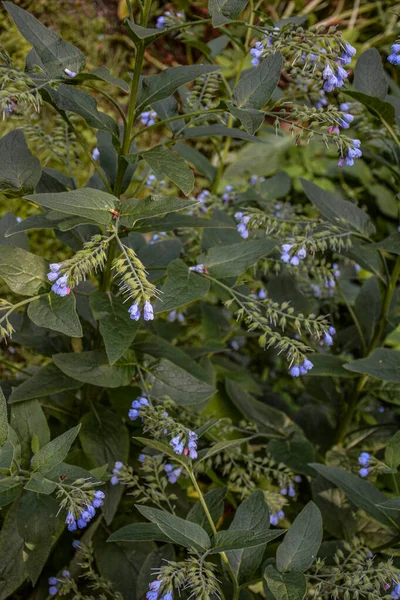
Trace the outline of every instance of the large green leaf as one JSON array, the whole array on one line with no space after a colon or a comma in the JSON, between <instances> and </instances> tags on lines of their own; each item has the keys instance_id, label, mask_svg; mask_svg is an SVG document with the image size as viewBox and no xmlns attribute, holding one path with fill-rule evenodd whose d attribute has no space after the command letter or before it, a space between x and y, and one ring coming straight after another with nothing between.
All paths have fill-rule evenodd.
<instances>
[{"instance_id":1,"label":"large green leaf","mask_svg":"<svg viewBox=\"0 0 400 600\"><path fill-rule=\"evenodd\" d=\"M209 13L212 18L212 23L214 27L218 27L238 18L248 3L248 0L209 0L208 7Z\"/></svg>"},{"instance_id":2,"label":"large green leaf","mask_svg":"<svg viewBox=\"0 0 400 600\"><path fill-rule=\"evenodd\" d=\"M225 126L220 124L214 124L207 126L199 126L187 127L182 133L183 139L191 139L201 137L229 137L251 142L263 143L261 139L257 137L239 129Z\"/></svg>"},{"instance_id":3,"label":"large green leaf","mask_svg":"<svg viewBox=\"0 0 400 600\"><path fill-rule=\"evenodd\" d=\"M158 179L168 178L180 188L185 195L189 195L193 188L194 184L194 176L192 170L187 166L186 162L182 158L175 154L164 145L158 145L147 151L142 153L142 157L152 169L156 175Z\"/></svg>"},{"instance_id":4,"label":"large green leaf","mask_svg":"<svg viewBox=\"0 0 400 600\"><path fill-rule=\"evenodd\" d=\"M269 542L283 534L286 530L279 530L263 531L257 534L250 530L229 530L231 529L218 532L213 536L211 554L222 552L245 552L249 550L254 552L256 548L261 562L266 543ZM250 580L250 574L244 578L245 582Z\"/></svg>"},{"instance_id":5,"label":"large green leaf","mask_svg":"<svg viewBox=\"0 0 400 600\"><path fill-rule=\"evenodd\" d=\"M275 569L273 565L268 565L264 573L264 577L266 582L267 588L270 594L267 593L267 599L271 600L271 595L274 600L302 600L304 599L307 587L306 577L301 573L296 572L286 573L280 573Z\"/></svg>"},{"instance_id":6,"label":"large green leaf","mask_svg":"<svg viewBox=\"0 0 400 600\"><path fill-rule=\"evenodd\" d=\"M344 368L353 372L369 375L378 379L389 382L400 383L400 351L384 348L377 348L367 357L362 359L358 359L344 365Z\"/></svg>"},{"instance_id":7,"label":"large green leaf","mask_svg":"<svg viewBox=\"0 0 400 600\"><path fill-rule=\"evenodd\" d=\"M24 469L29 465L32 454L50 442L50 431L45 414L37 400L32 400L12 405L11 412L10 424L16 433L20 441L21 447L21 452Z\"/></svg>"},{"instance_id":8,"label":"large green leaf","mask_svg":"<svg viewBox=\"0 0 400 600\"><path fill-rule=\"evenodd\" d=\"M264 112L251 108L246 108L244 109L236 107L232 104L228 104L229 112L237 119L239 119L246 132L251 135L255 134L264 122L265 116Z\"/></svg>"},{"instance_id":9,"label":"large green leaf","mask_svg":"<svg viewBox=\"0 0 400 600\"><path fill-rule=\"evenodd\" d=\"M388 527L393 527L393 522L386 515L383 511L376 506L384 503L387 499L386 495L380 491L372 484L351 473L337 467L323 465L318 463L312 463L310 466L318 472L323 477L341 489L356 506L364 510L379 522Z\"/></svg>"},{"instance_id":10,"label":"large green leaf","mask_svg":"<svg viewBox=\"0 0 400 600\"><path fill-rule=\"evenodd\" d=\"M20 248L9 246L0 246L0 278L3 278L12 291L19 295L30 296L35 295L46 282L48 283L47 276L48 269L47 262L41 257L30 253Z\"/></svg>"},{"instance_id":11,"label":"large green leaf","mask_svg":"<svg viewBox=\"0 0 400 600\"><path fill-rule=\"evenodd\" d=\"M368 110L371 114L389 124L393 123L395 119L395 109L393 105L378 98L370 96L360 92L352 91L345 91L345 93L356 101L362 103Z\"/></svg>"},{"instance_id":12,"label":"large green leaf","mask_svg":"<svg viewBox=\"0 0 400 600\"><path fill-rule=\"evenodd\" d=\"M397 431L394 435L390 440L388 445L385 451L385 461L388 466L393 469L397 469L400 464L400 431Z\"/></svg>"},{"instance_id":13,"label":"large green leaf","mask_svg":"<svg viewBox=\"0 0 400 600\"><path fill-rule=\"evenodd\" d=\"M296 518L289 530L286 534L283 542L279 545L276 556L276 562L279 572L292 571L304 572L314 563L322 540L323 529L321 513L316 505L311 500Z\"/></svg>"},{"instance_id":14,"label":"large green leaf","mask_svg":"<svg viewBox=\"0 0 400 600\"><path fill-rule=\"evenodd\" d=\"M140 232L169 231L178 228L193 228L230 229L236 232L236 228L232 226L232 224L222 220L212 219L180 214L167 214L164 218L151 220L150 223L144 222L145 223L139 222L135 230ZM190 200L184 200L188 202Z\"/></svg>"},{"instance_id":15,"label":"large green leaf","mask_svg":"<svg viewBox=\"0 0 400 600\"><path fill-rule=\"evenodd\" d=\"M152 394L156 397L162 398L164 396L168 396L178 404L182 404L186 405L197 404L208 399L214 394L215 390L209 383L194 376L188 371L180 367L166 359L162 359L151 371L155 378L152 390Z\"/></svg>"},{"instance_id":16,"label":"large green leaf","mask_svg":"<svg viewBox=\"0 0 400 600\"><path fill-rule=\"evenodd\" d=\"M277 244L276 240L269 239L250 241L211 248L206 254L198 256L198 262L206 265L211 275L217 278L225 278L238 276L245 272L247 268L257 263L259 259L268 255L273 251Z\"/></svg>"},{"instance_id":17,"label":"large green leaf","mask_svg":"<svg viewBox=\"0 0 400 600\"><path fill-rule=\"evenodd\" d=\"M262 109L268 102L279 81L282 68L282 56L280 52L276 52L264 60L257 66L251 69L243 75L234 89L233 94L233 101L236 106L243 109Z\"/></svg>"},{"instance_id":18,"label":"large green leaf","mask_svg":"<svg viewBox=\"0 0 400 600\"><path fill-rule=\"evenodd\" d=\"M400 256L400 232L396 232L391 235L380 242L374 244L374 247Z\"/></svg>"},{"instance_id":19,"label":"large green leaf","mask_svg":"<svg viewBox=\"0 0 400 600\"><path fill-rule=\"evenodd\" d=\"M260 490L256 490L249 497L239 505L229 529L229 531L234 532L238 530L252 532L254 535L267 534L270 526L268 506L265 501L264 493ZM246 549L241 549L228 553L228 559L237 578L240 585L251 580L261 563L265 549L265 544L254 548Z\"/></svg>"},{"instance_id":20,"label":"large green leaf","mask_svg":"<svg viewBox=\"0 0 400 600\"><path fill-rule=\"evenodd\" d=\"M0 449L8 438L8 424L7 407L7 403L5 397L1 388L0 389Z\"/></svg>"},{"instance_id":21,"label":"large green leaf","mask_svg":"<svg viewBox=\"0 0 400 600\"><path fill-rule=\"evenodd\" d=\"M111 534L107 541L110 542L137 542L152 541L169 542L170 538L167 534L163 533L156 523L134 523L125 526Z\"/></svg>"},{"instance_id":22,"label":"large green leaf","mask_svg":"<svg viewBox=\"0 0 400 600\"><path fill-rule=\"evenodd\" d=\"M224 487L211 490L204 495L204 499L215 526L216 526L222 516L224 509L224 499L226 494L227 488ZM190 510L187 516L187 520L188 520L199 525L211 536L213 532L202 504L199 500Z\"/></svg>"},{"instance_id":23,"label":"large green leaf","mask_svg":"<svg viewBox=\"0 0 400 600\"><path fill-rule=\"evenodd\" d=\"M376 48L370 48L361 54L356 63L354 73L353 85L358 92L384 100L388 91L388 84L386 74L382 64L382 59L380 54Z\"/></svg>"},{"instance_id":24,"label":"large green leaf","mask_svg":"<svg viewBox=\"0 0 400 600\"><path fill-rule=\"evenodd\" d=\"M203 75L217 71L220 68L212 65L205 65L199 64L198 65L171 67L166 69L157 75L145 76L142 81L142 88L139 97L136 112L140 112L148 105L154 102L161 100L170 96L181 86Z\"/></svg>"},{"instance_id":25,"label":"large green leaf","mask_svg":"<svg viewBox=\"0 0 400 600\"><path fill-rule=\"evenodd\" d=\"M70 85L61 84L55 89L50 87L46 88L46 93L50 96L52 103L60 110L74 113L84 118L88 125L94 128L110 132L118 141L119 137L119 129L115 120L109 115L98 110L96 100L89 94Z\"/></svg>"},{"instance_id":26,"label":"large green leaf","mask_svg":"<svg viewBox=\"0 0 400 600\"><path fill-rule=\"evenodd\" d=\"M308 356L309 360L313 363L314 367L308 372L307 376L322 377L352 377L354 376L343 367L346 363L346 359L334 355L318 353L319 354L312 354Z\"/></svg>"},{"instance_id":27,"label":"large green leaf","mask_svg":"<svg viewBox=\"0 0 400 600\"><path fill-rule=\"evenodd\" d=\"M20 195L33 192L41 176L42 171L39 160L32 155L26 143L23 132L19 129L15 129L0 139L0 191L8 195Z\"/></svg>"},{"instance_id":28,"label":"large green leaf","mask_svg":"<svg viewBox=\"0 0 400 600\"><path fill-rule=\"evenodd\" d=\"M34 48L49 75L53 77L65 76L65 69L75 72L81 71L85 65L85 58L83 53L77 48L68 42L64 41L54 29L48 29L29 13L13 3L9 2L3 3L21 34Z\"/></svg>"},{"instance_id":29,"label":"large green leaf","mask_svg":"<svg viewBox=\"0 0 400 600\"><path fill-rule=\"evenodd\" d=\"M16 520L17 516L19 502L17 501L7 511L0 535L0 600L5 600L10 598L15 590L20 586L27 576L27 571L25 561L25 554L24 541L18 533ZM0 504L2 494L0 492Z\"/></svg>"},{"instance_id":30,"label":"large green leaf","mask_svg":"<svg viewBox=\"0 0 400 600\"><path fill-rule=\"evenodd\" d=\"M347 228L352 228L364 233L375 233L375 227L366 212L362 210L350 201L343 200L336 195L323 189L311 182L304 179L300 179L304 190L310 201L316 206L326 219L335 225Z\"/></svg>"},{"instance_id":31,"label":"large green leaf","mask_svg":"<svg viewBox=\"0 0 400 600\"><path fill-rule=\"evenodd\" d=\"M363 284L357 296L354 311L363 332L367 345L371 343L380 318L382 301L381 297L381 293L377 277L369 277Z\"/></svg>"},{"instance_id":32,"label":"large green leaf","mask_svg":"<svg viewBox=\"0 0 400 600\"><path fill-rule=\"evenodd\" d=\"M152 522L158 525L161 531L167 535L171 541L182 546L202 551L206 550L211 547L211 542L209 536L203 528L196 524L161 510L140 505L136 505L137 510L146 518Z\"/></svg>"},{"instance_id":33,"label":"large green leaf","mask_svg":"<svg viewBox=\"0 0 400 600\"><path fill-rule=\"evenodd\" d=\"M90 304L94 317L99 323L99 329L105 344L105 348L110 365L113 365L124 353L131 345L139 328L139 323L135 322L131 320L126 305L123 304L120 298L115 297L111 292L105 292L95 291L90 296Z\"/></svg>"},{"instance_id":34,"label":"large green leaf","mask_svg":"<svg viewBox=\"0 0 400 600\"><path fill-rule=\"evenodd\" d=\"M46 473L63 461L67 455L72 445L80 430L80 425L77 425L59 436L47 444L34 455L31 462L31 469L33 472L38 471L42 473Z\"/></svg>"},{"instance_id":35,"label":"large green leaf","mask_svg":"<svg viewBox=\"0 0 400 600\"><path fill-rule=\"evenodd\" d=\"M124 202L121 206L121 223L130 227L139 220L150 219L164 215L175 212L193 208L199 203L194 199L185 199L155 195L150 197L138 199L130 199ZM156 229L163 230L151 224L151 232Z\"/></svg>"},{"instance_id":36,"label":"large green leaf","mask_svg":"<svg viewBox=\"0 0 400 600\"><path fill-rule=\"evenodd\" d=\"M121 418L109 409L101 410L98 409L96 415L92 412L87 413L81 420L81 428L79 434L79 440L86 455L90 459L94 466L102 466L108 464L110 471L116 461L127 462L129 453L129 436L127 428L122 422Z\"/></svg>"},{"instance_id":37,"label":"large green leaf","mask_svg":"<svg viewBox=\"0 0 400 600\"><path fill-rule=\"evenodd\" d=\"M70 337L82 337L83 333L81 325L76 309L75 295L71 292L67 297L63 298L57 295L49 293L41 296L38 300L31 302L28 307L28 316L37 326L46 328L60 332Z\"/></svg>"},{"instance_id":38,"label":"large green leaf","mask_svg":"<svg viewBox=\"0 0 400 600\"><path fill-rule=\"evenodd\" d=\"M38 194L27 196L27 199L46 207L63 213L80 217L87 218L94 222L102 225L106 225L110 223L112 219L112 215L111 210L115 209L115 204L116 198L110 194L102 191L89 188L84 188L77 190L73 190L69 192L53 193Z\"/></svg>"},{"instance_id":39,"label":"large green leaf","mask_svg":"<svg viewBox=\"0 0 400 600\"><path fill-rule=\"evenodd\" d=\"M11 395L9 399L9 404L20 402L50 395L70 390L75 390L82 386L82 383L73 378L66 375L53 364L49 364L41 368L31 377L21 383L18 387L14 387Z\"/></svg>"},{"instance_id":40,"label":"large green leaf","mask_svg":"<svg viewBox=\"0 0 400 600\"><path fill-rule=\"evenodd\" d=\"M208 178L211 183L214 181L217 173L216 167L212 165L206 157L198 150L184 143L178 142L172 148L179 154L188 162L192 164L197 170L201 174Z\"/></svg>"},{"instance_id":41,"label":"large green leaf","mask_svg":"<svg viewBox=\"0 0 400 600\"><path fill-rule=\"evenodd\" d=\"M115 364L111 366L108 361L105 351L100 350L77 353L62 353L54 355L53 359L57 367L68 376L84 383L89 383L96 386L109 388L120 387L130 383L134 373L136 361L133 355L128 351Z\"/></svg>"},{"instance_id":42,"label":"large green leaf","mask_svg":"<svg viewBox=\"0 0 400 600\"><path fill-rule=\"evenodd\" d=\"M182 261L178 259L172 262L168 267L167 274L167 278L161 290L162 293L157 301L155 308L155 313L160 313L173 310L202 298L206 295L210 287L210 282L206 279L198 276L189 270L188 266Z\"/></svg>"}]
</instances>

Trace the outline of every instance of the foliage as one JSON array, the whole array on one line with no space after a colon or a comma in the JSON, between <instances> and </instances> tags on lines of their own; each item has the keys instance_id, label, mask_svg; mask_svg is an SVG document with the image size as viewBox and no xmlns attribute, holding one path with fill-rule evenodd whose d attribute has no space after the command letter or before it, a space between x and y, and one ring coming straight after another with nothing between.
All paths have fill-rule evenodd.
<instances>
[{"instance_id":1,"label":"foliage","mask_svg":"<svg viewBox=\"0 0 400 600\"><path fill-rule=\"evenodd\" d=\"M133 65L127 56L113 73L103 63L96 67L87 40L58 30L43 23L18 4L4 1L5 15L24 39L24 63L8 42L1 48L0 105L6 127L0 141L0 188L5 207L13 207L24 219L7 210L0 221L0 278L6 292L0 302L1 373L0 406L0 598L63 596L81 600L114 598L164 600L195 598L205 600L400 598L399 559L399 491L400 441L398 429L400 236L399 229L399 85L400 48L394 23L377 10L380 29L373 39L362 14L375 15L375 5L363 2L339 17L317 2L285 6L233 0L169 4L166 10L149 0L118 5L124 31L121 44L136 51Z\"/></svg>"}]
</instances>

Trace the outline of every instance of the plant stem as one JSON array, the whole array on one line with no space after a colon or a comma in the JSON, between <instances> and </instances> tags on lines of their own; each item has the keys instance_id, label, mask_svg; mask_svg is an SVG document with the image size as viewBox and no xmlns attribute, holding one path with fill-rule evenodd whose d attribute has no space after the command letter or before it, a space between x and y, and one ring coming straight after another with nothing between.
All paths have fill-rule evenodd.
<instances>
[{"instance_id":1,"label":"plant stem","mask_svg":"<svg viewBox=\"0 0 400 600\"><path fill-rule=\"evenodd\" d=\"M212 517L205 501L201 490L198 484L195 476L193 472L190 468L186 467L187 471L195 489L199 497L199 500L203 508L212 531L214 535L218 532L216 528ZM232 568L230 564L227 556L225 552L220 552L221 557L228 571L233 584L234 590L233 600L238 600L239 596L239 588L237 580Z\"/></svg>"}]
</instances>

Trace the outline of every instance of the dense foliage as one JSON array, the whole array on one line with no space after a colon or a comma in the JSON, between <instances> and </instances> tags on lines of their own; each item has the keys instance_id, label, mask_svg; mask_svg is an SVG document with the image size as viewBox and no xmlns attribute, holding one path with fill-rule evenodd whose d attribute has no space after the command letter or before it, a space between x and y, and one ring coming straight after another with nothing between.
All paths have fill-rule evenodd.
<instances>
[{"instance_id":1,"label":"dense foliage","mask_svg":"<svg viewBox=\"0 0 400 600\"><path fill-rule=\"evenodd\" d=\"M319 2L276 4L243 0L210 0L208 5L184 2L162 8L150 0L119 3L124 51L114 50L126 60L112 72L103 65L86 67L85 50L92 45L74 32L66 40L16 3L4 2L4 21L26 40L16 49L12 40L0 47L0 104L4 129L0 142L0 281L2 296L0 303L0 598L64 596L75 599L110 598L161 600L271 600L400 598L400 436L399 429L400 345L400 216L397 189L400 179L400 89L397 83L400 52L395 15L363 2L332 12Z\"/></svg>"}]
</instances>

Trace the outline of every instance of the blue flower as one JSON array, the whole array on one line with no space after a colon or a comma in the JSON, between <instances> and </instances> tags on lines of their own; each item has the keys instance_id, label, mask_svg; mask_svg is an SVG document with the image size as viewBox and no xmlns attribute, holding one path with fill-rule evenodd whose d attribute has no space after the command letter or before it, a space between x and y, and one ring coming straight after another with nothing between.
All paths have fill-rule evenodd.
<instances>
[{"instance_id":1,"label":"blue flower","mask_svg":"<svg viewBox=\"0 0 400 600\"><path fill-rule=\"evenodd\" d=\"M80 546L80 541L78 540L74 540L72 544L72 546L74 549L78 549Z\"/></svg>"},{"instance_id":2,"label":"blue flower","mask_svg":"<svg viewBox=\"0 0 400 600\"><path fill-rule=\"evenodd\" d=\"M343 166L354 166L354 159L359 158L363 155L360 149L361 143L359 139L352 139L353 145L349 147L346 155L339 158L338 162L338 166L342 167Z\"/></svg>"},{"instance_id":3,"label":"blue flower","mask_svg":"<svg viewBox=\"0 0 400 600\"><path fill-rule=\"evenodd\" d=\"M169 483L173 484L176 483L181 474L182 470L181 468L175 468L177 469L173 469L168 475L168 479Z\"/></svg>"},{"instance_id":4,"label":"blue flower","mask_svg":"<svg viewBox=\"0 0 400 600\"><path fill-rule=\"evenodd\" d=\"M55 586L51 586L49 589L49 595L53 596L57 595L58 591L58 588Z\"/></svg>"},{"instance_id":5,"label":"blue flower","mask_svg":"<svg viewBox=\"0 0 400 600\"><path fill-rule=\"evenodd\" d=\"M270 524L276 526L278 525L278 518L277 514L271 514L270 517Z\"/></svg>"},{"instance_id":6,"label":"blue flower","mask_svg":"<svg viewBox=\"0 0 400 600\"><path fill-rule=\"evenodd\" d=\"M65 579L66 578L70 577L70 572L68 570L64 570L62 571L62 575Z\"/></svg>"},{"instance_id":7,"label":"blue flower","mask_svg":"<svg viewBox=\"0 0 400 600\"><path fill-rule=\"evenodd\" d=\"M140 415L138 410L133 408L131 408L128 413L128 415L129 419L133 421L137 419Z\"/></svg>"},{"instance_id":8,"label":"blue flower","mask_svg":"<svg viewBox=\"0 0 400 600\"><path fill-rule=\"evenodd\" d=\"M359 457L358 460L359 464L363 467L367 467L369 464L369 463L371 456L370 454L366 452L362 452Z\"/></svg>"},{"instance_id":9,"label":"blue flower","mask_svg":"<svg viewBox=\"0 0 400 600\"><path fill-rule=\"evenodd\" d=\"M176 454L180 455L183 453L184 449L184 445L181 441L181 437L180 436L176 436L170 441L170 445L171 445L173 449Z\"/></svg>"},{"instance_id":10,"label":"blue flower","mask_svg":"<svg viewBox=\"0 0 400 600\"><path fill-rule=\"evenodd\" d=\"M344 112L343 117L340 122L340 126L344 129L348 129L350 126L350 125L354 119L354 116L349 113L345 113Z\"/></svg>"},{"instance_id":11,"label":"blue flower","mask_svg":"<svg viewBox=\"0 0 400 600\"><path fill-rule=\"evenodd\" d=\"M87 526L87 522L84 519L80 518L79 520L78 518L77 524L80 530L81 529L82 529L86 527Z\"/></svg>"},{"instance_id":12,"label":"blue flower","mask_svg":"<svg viewBox=\"0 0 400 600\"><path fill-rule=\"evenodd\" d=\"M55 282L51 288L53 292L62 297L64 297L69 294L71 290L69 286L68 285L68 277L67 275L63 275L57 279L56 284ZM52 273L48 273L48 279L50 274Z\"/></svg>"},{"instance_id":13,"label":"blue flower","mask_svg":"<svg viewBox=\"0 0 400 600\"><path fill-rule=\"evenodd\" d=\"M146 301L144 305L143 316L144 314L144 320L146 321L153 320L154 318L154 316L153 307L149 301Z\"/></svg>"},{"instance_id":14,"label":"blue flower","mask_svg":"<svg viewBox=\"0 0 400 600\"><path fill-rule=\"evenodd\" d=\"M113 473L118 473L123 467L123 463L121 461L117 461L114 466Z\"/></svg>"},{"instance_id":15,"label":"blue flower","mask_svg":"<svg viewBox=\"0 0 400 600\"><path fill-rule=\"evenodd\" d=\"M157 113L154 111L146 111L142 113L141 112L140 118L139 116L140 121L143 125L148 126L154 125L157 117Z\"/></svg>"},{"instance_id":16,"label":"blue flower","mask_svg":"<svg viewBox=\"0 0 400 600\"><path fill-rule=\"evenodd\" d=\"M160 588L162 584L162 581L160 580L155 580L149 584L149 590L154 591L158 591Z\"/></svg>"},{"instance_id":17,"label":"blue flower","mask_svg":"<svg viewBox=\"0 0 400 600\"><path fill-rule=\"evenodd\" d=\"M300 370L299 366L295 365L290 370L290 375L293 377L298 377L300 374Z\"/></svg>"},{"instance_id":18,"label":"blue flower","mask_svg":"<svg viewBox=\"0 0 400 600\"><path fill-rule=\"evenodd\" d=\"M359 471L359 475L364 478L368 476L369 472L370 471L366 468L361 468Z\"/></svg>"},{"instance_id":19,"label":"blue flower","mask_svg":"<svg viewBox=\"0 0 400 600\"><path fill-rule=\"evenodd\" d=\"M92 159L96 161L98 160L100 156L100 152L98 148L96 147L95 147L92 152Z\"/></svg>"},{"instance_id":20,"label":"blue flower","mask_svg":"<svg viewBox=\"0 0 400 600\"><path fill-rule=\"evenodd\" d=\"M171 592L167 592L160 600L173 600L173 597Z\"/></svg>"},{"instance_id":21,"label":"blue flower","mask_svg":"<svg viewBox=\"0 0 400 600\"><path fill-rule=\"evenodd\" d=\"M296 494L295 489L293 485L294 484L289 484L288 492L288 496L290 497L294 497Z\"/></svg>"},{"instance_id":22,"label":"blue flower","mask_svg":"<svg viewBox=\"0 0 400 600\"><path fill-rule=\"evenodd\" d=\"M66 69L65 67L64 72L67 76L72 78L76 76L77 74L77 73L67 68Z\"/></svg>"},{"instance_id":23,"label":"blue flower","mask_svg":"<svg viewBox=\"0 0 400 600\"><path fill-rule=\"evenodd\" d=\"M128 310L128 312L130 315L130 317L132 320L139 321L141 314L139 307L137 303L133 303Z\"/></svg>"},{"instance_id":24,"label":"blue flower","mask_svg":"<svg viewBox=\"0 0 400 600\"><path fill-rule=\"evenodd\" d=\"M391 46L392 53L388 56L388 61L392 64L397 66L400 65L400 43L396 43Z\"/></svg>"},{"instance_id":25,"label":"blue flower","mask_svg":"<svg viewBox=\"0 0 400 600\"><path fill-rule=\"evenodd\" d=\"M51 585L56 585L58 581L56 577L50 577L48 580L48 584Z\"/></svg>"},{"instance_id":26,"label":"blue flower","mask_svg":"<svg viewBox=\"0 0 400 600\"><path fill-rule=\"evenodd\" d=\"M329 346L333 345L333 340L331 335L329 334L325 334L324 337L324 341L327 346Z\"/></svg>"},{"instance_id":27,"label":"blue flower","mask_svg":"<svg viewBox=\"0 0 400 600\"><path fill-rule=\"evenodd\" d=\"M150 591L146 593L146 599L149 600L157 600L158 598L158 592L156 591Z\"/></svg>"},{"instance_id":28,"label":"blue flower","mask_svg":"<svg viewBox=\"0 0 400 600\"><path fill-rule=\"evenodd\" d=\"M117 476L115 475L113 475L110 480L111 485L113 485L113 486L118 484L119 482L119 480Z\"/></svg>"},{"instance_id":29,"label":"blue flower","mask_svg":"<svg viewBox=\"0 0 400 600\"><path fill-rule=\"evenodd\" d=\"M205 272L205 268L204 264L198 264L198 265L190 267L189 270L190 271L192 271L203 274Z\"/></svg>"}]
</instances>

